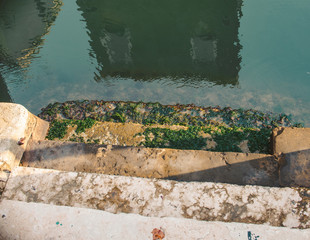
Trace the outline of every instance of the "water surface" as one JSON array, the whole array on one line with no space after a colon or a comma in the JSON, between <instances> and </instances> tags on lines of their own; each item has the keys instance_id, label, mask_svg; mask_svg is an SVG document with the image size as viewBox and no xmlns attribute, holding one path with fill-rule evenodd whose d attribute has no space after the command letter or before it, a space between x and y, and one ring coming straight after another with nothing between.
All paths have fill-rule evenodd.
<instances>
[{"instance_id":1,"label":"water surface","mask_svg":"<svg viewBox=\"0 0 310 240\"><path fill-rule=\"evenodd\" d=\"M308 0L291 1L287 0L195 0L191 1L179 0L164 1L122 0L62 0L1 0L0 5L0 101L12 101L22 104L35 113L50 102L83 99L91 99L145 101L157 101L163 104L190 103L207 106L230 106L236 108L252 108L265 111L282 112L293 115L294 119L301 121L310 127L310 110L308 106L310 101L310 33L308 24L310 20L310 4Z\"/></svg>"}]
</instances>

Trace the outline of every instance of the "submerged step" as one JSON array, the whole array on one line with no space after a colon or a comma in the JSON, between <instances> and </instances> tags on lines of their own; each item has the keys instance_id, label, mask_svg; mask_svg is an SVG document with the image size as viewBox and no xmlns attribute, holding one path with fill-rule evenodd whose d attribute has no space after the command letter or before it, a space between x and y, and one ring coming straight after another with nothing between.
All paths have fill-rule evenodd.
<instances>
[{"instance_id":1,"label":"submerged step","mask_svg":"<svg viewBox=\"0 0 310 240\"><path fill-rule=\"evenodd\" d=\"M229 183L245 185L248 184L255 185L274 186L278 186L278 164L272 155L259 154L222 152L212 152L196 150L181 150L162 148L127 147L66 142L46 141L30 141L22 159L22 166L70 171L99 173L140 177L159 178L165 178L182 181L208 181Z\"/></svg>"},{"instance_id":2,"label":"submerged step","mask_svg":"<svg viewBox=\"0 0 310 240\"><path fill-rule=\"evenodd\" d=\"M146 217L135 214L113 214L108 212L91 209L72 207L59 206L29 202L29 203L11 200L3 200L0 204L0 230L0 239L10 240L29 239L33 240L52 239L91 239L95 240L110 239L124 239L129 240L152 239L152 232L154 228L160 229L164 232L165 236L164 240L217 240L222 239L245 240L270 240L279 239L283 240L302 239L308 239L310 233L310 229L293 229L281 227L273 227L265 225L259 225L239 223L214 222L200 221L189 219L166 217L162 218L154 217Z\"/></svg>"},{"instance_id":3,"label":"submerged step","mask_svg":"<svg viewBox=\"0 0 310 240\"><path fill-rule=\"evenodd\" d=\"M79 207L97 209L113 213L131 213L153 217L165 217L188 218L209 221L239 222L246 223L265 224L273 226L282 226L296 228L310 228L310 203L309 199L310 189L275 188L256 186L242 186L227 184L188 182L179 182L164 180L139 178L98 174L70 172L65 172L47 169L17 167L11 174L2 197L5 200L43 203L55 205Z\"/></svg>"},{"instance_id":4,"label":"submerged step","mask_svg":"<svg viewBox=\"0 0 310 240\"><path fill-rule=\"evenodd\" d=\"M203 107L192 105L162 105L158 103L128 102L116 101L72 101L49 104L38 116L52 123L48 136L49 140L59 139L75 141L96 142L101 144L124 145L142 145L148 147L164 147L179 149L206 150L221 152L232 152L271 153L269 141L273 128L281 126L300 126L300 124L295 124L284 114L275 114L249 109L248 110L216 107Z\"/></svg>"}]
</instances>

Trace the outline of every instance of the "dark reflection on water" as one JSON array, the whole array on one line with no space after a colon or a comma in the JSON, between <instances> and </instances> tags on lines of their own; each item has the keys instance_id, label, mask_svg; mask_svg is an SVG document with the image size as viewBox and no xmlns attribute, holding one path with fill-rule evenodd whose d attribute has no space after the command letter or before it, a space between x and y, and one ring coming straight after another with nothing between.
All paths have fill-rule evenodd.
<instances>
[{"instance_id":1,"label":"dark reflection on water","mask_svg":"<svg viewBox=\"0 0 310 240\"><path fill-rule=\"evenodd\" d=\"M50 30L51 25L55 20L60 9L62 1L58 0L2 0L0 4L0 62L2 67L5 66L7 70L12 72L21 68L25 69L29 66L43 44L43 38Z\"/></svg>"},{"instance_id":2,"label":"dark reflection on water","mask_svg":"<svg viewBox=\"0 0 310 240\"><path fill-rule=\"evenodd\" d=\"M38 113L41 108L52 102L61 102L69 100L95 99L154 102L158 101L163 104L173 104L177 103L238 108L253 108L259 110L290 114L310 127L310 64L309 0L292 1L288 0L195 0L191 1L179 0L54 0L0 0L0 101L12 101L22 104L34 113Z\"/></svg>"},{"instance_id":3,"label":"dark reflection on water","mask_svg":"<svg viewBox=\"0 0 310 240\"><path fill-rule=\"evenodd\" d=\"M172 81L183 81L187 85L194 86L202 82L208 81L214 84L234 85L238 84L238 75L241 59L239 52L241 48L238 37L239 19L241 15L241 1L235 0L206 0L202 1L172 0L145 1L139 0L123 1L105 0L76 0L85 19L91 41L91 47L100 66L99 73L95 76L97 82L108 76L130 77L136 80L149 81L163 77Z\"/></svg>"},{"instance_id":4,"label":"dark reflection on water","mask_svg":"<svg viewBox=\"0 0 310 240\"><path fill-rule=\"evenodd\" d=\"M12 100L8 91L8 89L4 80L0 74L0 102L12 102Z\"/></svg>"}]
</instances>

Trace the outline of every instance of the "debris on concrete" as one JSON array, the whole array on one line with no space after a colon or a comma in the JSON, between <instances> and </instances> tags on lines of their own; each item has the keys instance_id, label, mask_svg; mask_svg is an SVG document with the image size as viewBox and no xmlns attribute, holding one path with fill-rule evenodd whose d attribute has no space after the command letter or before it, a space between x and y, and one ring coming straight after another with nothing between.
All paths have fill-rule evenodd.
<instances>
[{"instance_id":1,"label":"debris on concrete","mask_svg":"<svg viewBox=\"0 0 310 240\"><path fill-rule=\"evenodd\" d=\"M159 226L164 227L165 232L165 236L164 240L217 240L221 239L234 240L270 240L279 239L283 240L302 239L309 239L310 229L294 229L283 227L274 227L266 225L239 223L233 223L213 221L201 221L190 219L167 217L147 217L136 214L113 214L105 211L85 208L60 206L47 204L9 200L3 200L0 204L0 239L11 240L22 240L29 239L33 240L52 239L60 239L64 240L73 239L87 239L100 240L104 239L131 240L152 240L152 229Z\"/></svg>"}]
</instances>

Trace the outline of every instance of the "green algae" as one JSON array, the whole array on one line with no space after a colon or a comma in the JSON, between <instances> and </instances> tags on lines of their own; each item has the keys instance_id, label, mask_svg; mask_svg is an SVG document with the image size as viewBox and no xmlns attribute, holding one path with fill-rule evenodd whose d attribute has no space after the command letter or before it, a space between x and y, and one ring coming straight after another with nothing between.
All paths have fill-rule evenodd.
<instances>
[{"instance_id":1,"label":"green algae","mask_svg":"<svg viewBox=\"0 0 310 240\"><path fill-rule=\"evenodd\" d=\"M50 126L48 134L46 138L50 140L52 140L56 138L60 139L64 138L64 137L67 132L67 128L69 125L73 126L77 126L76 130L74 131L78 134L85 131L87 128L91 128L95 123L96 122L95 120L90 118L86 118L85 120L66 120L68 119L62 120L53 120L50 124Z\"/></svg>"},{"instance_id":2,"label":"green algae","mask_svg":"<svg viewBox=\"0 0 310 240\"><path fill-rule=\"evenodd\" d=\"M62 139L65 135L67 132L67 127L69 124L70 120L58 121L60 120L55 120L50 123L50 126L47 137L46 138L50 140L54 140L55 138Z\"/></svg>"},{"instance_id":3,"label":"green algae","mask_svg":"<svg viewBox=\"0 0 310 240\"><path fill-rule=\"evenodd\" d=\"M95 121L109 121L119 123L131 122L146 125L158 124L163 125L181 125L189 128L186 130L172 130L168 128L148 128L141 134L145 136L145 142L140 143L147 147L165 147L181 149L202 149L212 151L224 151L241 152L240 144L246 140L249 152L270 153L270 138L272 130L277 127L303 127L302 123L294 123L291 117L282 113L278 114L250 109L233 109L229 107L222 108L218 107L201 107L193 105L163 105L159 103L127 102L107 101L71 101L60 103L49 104L38 116L52 123L48 135L47 139L64 138L68 125L77 125L76 133L78 134L91 127ZM73 135L70 140L80 142L85 140ZM207 141L215 141L214 147L208 147ZM209 134L210 138L202 137L201 133ZM94 142L91 139L87 142Z\"/></svg>"},{"instance_id":4,"label":"green algae","mask_svg":"<svg viewBox=\"0 0 310 240\"><path fill-rule=\"evenodd\" d=\"M229 107L224 108L216 107L200 107L193 105L162 105L158 103L126 102L84 101L69 101L64 103L56 103L48 105L38 116L45 120L50 121L61 118L67 119L84 120L90 118L98 121L127 122L139 123L144 125L155 124L194 126L217 125L224 125L230 127L235 127L256 128L260 129L264 128L287 127L302 127L302 124L293 122L290 116L283 114L276 114L269 112L263 112L251 109L246 110L242 109L233 109Z\"/></svg>"},{"instance_id":5,"label":"green algae","mask_svg":"<svg viewBox=\"0 0 310 240\"><path fill-rule=\"evenodd\" d=\"M194 150L204 150L222 152L242 152L239 145L243 142L247 140L250 152L270 153L269 146L270 143L271 129L264 129L260 130L251 128L230 127L220 126L216 127L212 126L202 127L191 126L186 130L174 130L162 128L147 128L141 135L145 135L145 140L141 145L146 147L161 148L189 149ZM208 147L207 141L213 141L216 143L214 147ZM207 138L202 136L201 132L209 134Z\"/></svg>"}]
</instances>

